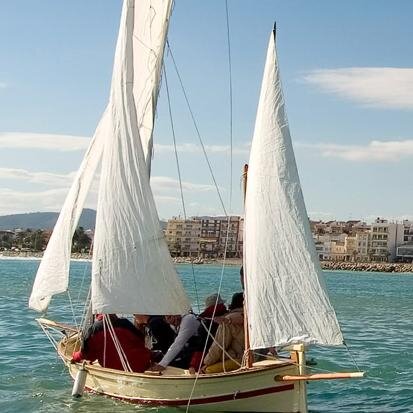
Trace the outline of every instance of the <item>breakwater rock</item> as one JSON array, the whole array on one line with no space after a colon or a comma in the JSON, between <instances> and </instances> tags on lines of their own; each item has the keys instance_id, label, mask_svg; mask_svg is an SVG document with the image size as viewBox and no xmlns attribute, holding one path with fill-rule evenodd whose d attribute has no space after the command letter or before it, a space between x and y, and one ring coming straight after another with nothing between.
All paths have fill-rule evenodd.
<instances>
[{"instance_id":1,"label":"breakwater rock","mask_svg":"<svg viewBox=\"0 0 413 413\"><path fill-rule=\"evenodd\" d=\"M41 259L43 256L43 252L35 251L16 251L12 250L14 251L0 251L0 258L16 258L37 259ZM87 253L72 253L71 256L72 259L83 260L89 260L92 258L91 254Z\"/></svg>"},{"instance_id":2,"label":"breakwater rock","mask_svg":"<svg viewBox=\"0 0 413 413\"><path fill-rule=\"evenodd\" d=\"M400 273L413 272L413 263L384 263L362 262L343 262L325 261L321 261L321 265L322 269L329 270L359 271L382 272L393 272Z\"/></svg>"}]
</instances>

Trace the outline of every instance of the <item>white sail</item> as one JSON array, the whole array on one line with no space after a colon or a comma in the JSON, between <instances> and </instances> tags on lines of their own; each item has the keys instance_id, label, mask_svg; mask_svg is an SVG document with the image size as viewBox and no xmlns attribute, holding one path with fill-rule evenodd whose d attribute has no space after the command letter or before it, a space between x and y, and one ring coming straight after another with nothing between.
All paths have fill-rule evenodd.
<instances>
[{"instance_id":1,"label":"white sail","mask_svg":"<svg viewBox=\"0 0 413 413\"><path fill-rule=\"evenodd\" d=\"M102 118L89 147L82 164L67 197L37 273L29 303L30 307L38 311L45 311L53 295L66 291L68 287L69 271L72 238L80 217L89 188L101 158L105 141L111 139L113 132L113 123L112 114L108 109ZM155 112L159 88L163 54L172 4L172 0L142 0L128 3L135 21L133 36L133 88L135 107L135 115L137 119L144 155L149 173L152 150L152 135Z\"/></svg>"},{"instance_id":2,"label":"white sail","mask_svg":"<svg viewBox=\"0 0 413 413\"><path fill-rule=\"evenodd\" d=\"M176 273L162 232L149 182L149 176L138 128L133 91L134 76L133 59L133 47L134 13L132 0L125 0L123 8L116 51L109 108L111 134L105 142L100 183L92 271L92 304L93 312L112 313L181 314L189 309L189 303L181 283Z\"/></svg>"},{"instance_id":3,"label":"white sail","mask_svg":"<svg viewBox=\"0 0 413 413\"><path fill-rule=\"evenodd\" d=\"M297 342L337 345L342 344L343 338L333 309L328 298L313 240L299 180L289 129L285 112L275 48L275 31L271 36L268 49L250 157L245 209L245 265L247 281L246 292L250 345L252 349L263 348Z\"/></svg>"},{"instance_id":4,"label":"white sail","mask_svg":"<svg viewBox=\"0 0 413 413\"><path fill-rule=\"evenodd\" d=\"M77 174L65 201L38 269L29 302L29 307L37 311L45 312L53 295L64 292L68 289L70 260L71 254L72 239L75 231L91 184L99 164L102 155L103 145L107 131L106 125L108 117L108 112L106 110L97 128Z\"/></svg>"},{"instance_id":5,"label":"white sail","mask_svg":"<svg viewBox=\"0 0 413 413\"><path fill-rule=\"evenodd\" d=\"M172 5L172 0L160 0L142 1L135 1L133 41L134 84L133 89L139 132L142 144L144 154L149 173L151 168L151 160L153 144L153 130L156 107L159 90L164 49L168 28Z\"/></svg>"}]
</instances>

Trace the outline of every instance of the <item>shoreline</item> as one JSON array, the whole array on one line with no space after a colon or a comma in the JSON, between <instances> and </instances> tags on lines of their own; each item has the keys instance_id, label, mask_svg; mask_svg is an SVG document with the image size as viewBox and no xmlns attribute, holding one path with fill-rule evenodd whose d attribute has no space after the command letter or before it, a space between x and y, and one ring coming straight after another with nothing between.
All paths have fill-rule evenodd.
<instances>
[{"instance_id":1,"label":"shoreline","mask_svg":"<svg viewBox=\"0 0 413 413\"><path fill-rule=\"evenodd\" d=\"M347 262L325 261L320 262L322 270L337 271L349 271L372 272L401 273L413 273L413 263L385 263L363 262ZM16 259L39 260L42 258L44 252L18 251L20 252L10 251L0 251L0 259ZM226 266L237 266L241 267L242 263L242 259L238 258L229 258L225 260L221 259L197 259L192 262L195 265L221 265L225 262ZM74 253L70 256L72 260L87 261L91 261L91 255L84 253ZM191 264L191 260L189 258L179 257L173 259L174 264Z\"/></svg>"}]
</instances>

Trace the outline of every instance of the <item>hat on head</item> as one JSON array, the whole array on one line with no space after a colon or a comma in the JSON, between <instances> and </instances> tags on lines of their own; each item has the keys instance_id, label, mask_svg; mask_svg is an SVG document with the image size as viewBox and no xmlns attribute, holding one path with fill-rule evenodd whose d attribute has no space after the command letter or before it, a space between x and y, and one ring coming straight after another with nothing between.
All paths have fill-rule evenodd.
<instances>
[{"instance_id":1,"label":"hat on head","mask_svg":"<svg viewBox=\"0 0 413 413\"><path fill-rule=\"evenodd\" d=\"M235 293L232 297L231 303L229 307L230 311L231 310L244 307L243 306L244 300L244 294L241 292L237 292L239 293Z\"/></svg>"},{"instance_id":2,"label":"hat on head","mask_svg":"<svg viewBox=\"0 0 413 413\"><path fill-rule=\"evenodd\" d=\"M209 296L205 299L205 307L215 306L215 304L223 304L225 301L221 298L220 294L216 293Z\"/></svg>"}]
</instances>

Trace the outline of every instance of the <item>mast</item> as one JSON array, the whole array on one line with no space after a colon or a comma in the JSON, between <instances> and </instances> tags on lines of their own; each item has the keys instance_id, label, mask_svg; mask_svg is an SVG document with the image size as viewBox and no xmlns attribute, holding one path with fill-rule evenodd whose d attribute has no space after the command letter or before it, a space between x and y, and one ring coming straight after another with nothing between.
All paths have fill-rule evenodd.
<instances>
[{"instance_id":1,"label":"mast","mask_svg":"<svg viewBox=\"0 0 413 413\"><path fill-rule=\"evenodd\" d=\"M248 307L246 302L247 296L246 292L244 295L244 337L245 345L246 367L251 369L253 362L253 356L250 347L249 333L248 322ZM248 176L248 164L244 164L243 172L242 177L242 181L244 200L244 205L245 203L247 186ZM244 290L248 289L247 288L246 265L243 265L243 281ZM244 240L245 238L245 217L244 219ZM243 252L243 264L245 263L245 255Z\"/></svg>"}]
</instances>

